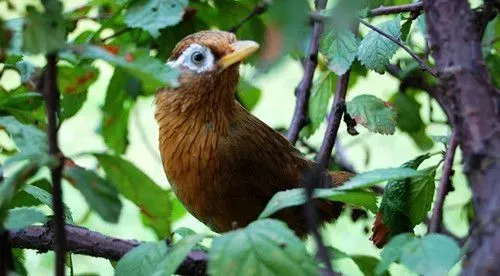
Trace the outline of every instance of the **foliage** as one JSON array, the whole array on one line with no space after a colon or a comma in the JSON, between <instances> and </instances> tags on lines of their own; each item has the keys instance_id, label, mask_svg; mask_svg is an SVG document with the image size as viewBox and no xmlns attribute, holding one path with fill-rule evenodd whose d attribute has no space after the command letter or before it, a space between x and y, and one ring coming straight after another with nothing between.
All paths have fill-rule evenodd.
<instances>
[{"instance_id":1,"label":"foliage","mask_svg":"<svg viewBox=\"0 0 500 276\"><path fill-rule=\"evenodd\" d=\"M349 254L331 245L327 248L335 269L338 261L351 261L365 275L391 275L390 265L397 263L420 275L445 275L461 258L460 248L450 237L438 234L414 235L414 227L425 222L435 201L436 178L440 176L440 160L426 152L437 146L447 148L450 142L450 135L429 135L436 125L432 118L433 102L422 102L424 90L438 86L428 73L419 71L419 62L397 52L400 46L374 30L359 25L359 18L367 21L409 48L425 63L434 66L423 40L429 40L424 14L403 12L372 20L369 10L383 6L409 4L410 0L375 0L331 1L325 10L317 11L311 1L285 0L266 1L244 0L93 0L74 10L66 10L58 0L41 0L11 11L21 17L6 19L0 11L0 133L1 175L0 188L0 230L13 230L48 223L52 220L52 181L46 170L62 164L65 190L71 185L83 199L89 210L99 216L112 231L115 224L128 219L121 214L126 202L134 205L143 224L153 232L157 241L143 243L130 251L115 264L115 275L173 275L192 250L207 251L209 275L318 275L325 264L315 261L315 253L282 222L269 218L279 211L306 203L305 188L276 192L253 223L217 236L198 234L191 229L177 228L177 222L188 213L171 188L164 188L140 168L150 165L128 158L133 125L130 118L141 100L152 102L158 88L179 86L180 72L165 64L176 43L189 34L206 29L234 30L239 38L258 41L262 48L249 62L255 75L267 73L277 78L278 64L284 61L300 64L318 57L318 61L304 115L305 122L299 136L305 146L329 116L332 96L339 90L339 76L349 74L348 91L385 73L394 76L399 84L394 91L373 85L369 89L345 102L344 119L351 129L358 124L376 135L402 133L411 139L407 147L393 150L411 152L411 140L422 154L398 167L399 163L373 168L356 164L357 174L339 187L315 189L313 198L345 203L346 208L361 208L371 213L363 221L375 222L374 236L381 232L388 243L382 251L373 255ZM63 151L61 161L48 153L46 110L40 88L47 73L42 56L55 53L58 57L56 83L59 92L57 122L60 137L66 137L65 126L81 113L86 104L102 101L97 122L85 122L97 126L96 133L102 141L101 151L68 156ZM494 85L500 88L500 42L500 21L497 17L487 25L482 41L483 54ZM234 92L236 100L249 111L254 110L264 97L264 89L255 84L253 74L244 74ZM312 27L320 21L325 25L319 40L319 52L310 56L310 40L315 39ZM76 203L65 201L64 208L66 223L88 226L84 220L75 222L71 210ZM14 256L17 273L24 276L24 249L15 249ZM16 73L16 87L4 86L6 71ZM369 151L364 143L352 142L348 152ZM473 207L470 201L461 208L473 214ZM8 7L13 1L0 0L0 8ZM93 87L104 82L106 88L99 92ZM337 139L346 139L342 127ZM373 191L384 186L383 196ZM336 159L344 159L337 147ZM81 27L90 21L95 28ZM310 146L308 153L316 153L315 146ZM372 156L373 163L378 164L378 156ZM96 165L89 168L88 159ZM107 68L113 69L108 79ZM370 139L363 132L362 139Z\"/></svg>"}]
</instances>

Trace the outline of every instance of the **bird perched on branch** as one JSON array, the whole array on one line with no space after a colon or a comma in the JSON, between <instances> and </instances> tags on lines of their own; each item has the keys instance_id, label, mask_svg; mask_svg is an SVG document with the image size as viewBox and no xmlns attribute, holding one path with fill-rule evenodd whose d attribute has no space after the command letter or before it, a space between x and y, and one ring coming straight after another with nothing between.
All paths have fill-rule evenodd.
<instances>
[{"instance_id":1,"label":"bird perched on branch","mask_svg":"<svg viewBox=\"0 0 500 276\"><path fill-rule=\"evenodd\" d=\"M305 158L287 139L244 109L234 98L239 78L239 64L258 49L259 45L252 41L239 41L234 34L221 31L203 31L188 36L177 44L170 57L168 63L182 72L178 87L160 89L156 95L156 110L155 117L159 126L159 145L164 169L174 192L189 212L216 232L223 232L245 226L257 218L273 195L280 191L301 187L303 173L314 166L313 162ZM303 237L308 232L301 207L293 207L278 212L275 217L284 221L299 235ZM316 200L320 222L331 221L339 216L342 206L338 203L322 200ZM324 175L328 180L326 186L338 185L345 181L351 174L344 172L329 173L325 171Z\"/></svg>"}]
</instances>

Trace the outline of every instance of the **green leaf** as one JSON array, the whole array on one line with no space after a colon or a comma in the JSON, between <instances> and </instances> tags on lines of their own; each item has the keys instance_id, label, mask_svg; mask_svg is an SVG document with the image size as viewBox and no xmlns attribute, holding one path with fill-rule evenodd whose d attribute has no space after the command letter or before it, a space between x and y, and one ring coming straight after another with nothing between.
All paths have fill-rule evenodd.
<instances>
[{"instance_id":1,"label":"green leaf","mask_svg":"<svg viewBox=\"0 0 500 276\"><path fill-rule=\"evenodd\" d=\"M398 128L407 133L414 141L421 150L428 150L433 147L434 144L430 137L428 137L425 131L426 127L420 115L421 105L415 98L414 94L396 92L390 99L389 102L391 102L398 115L397 124Z\"/></svg>"},{"instance_id":2,"label":"green leaf","mask_svg":"<svg viewBox=\"0 0 500 276\"><path fill-rule=\"evenodd\" d=\"M386 181L391 181L404 179L416 176L420 174L416 170L409 168L386 168L384 169L377 169L356 175L349 180L343 185L334 189L337 190L350 190L355 189L366 188L374 185L381 182Z\"/></svg>"},{"instance_id":3,"label":"green leaf","mask_svg":"<svg viewBox=\"0 0 500 276\"><path fill-rule=\"evenodd\" d=\"M29 178L35 174L38 170L37 166L31 163L28 163L16 171L11 175L5 178L0 184L0 225L3 225L3 222L7 214L10 203L17 190L25 184Z\"/></svg>"},{"instance_id":4,"label":"green leaf","mask_svg":"<svg viewBox=\"0 0 500 276\"><path fill-rule=\"evenodd\" d=\"M26 83L31 80L32 77L36 70L35 66L30 62L26 61L21 61L17 63L16 62L15 67L18 71L21 77L21 83L25 84Z\"/></svg>"},{"instance_id":5,"label":"green leaf","mask_svg":"<svg viewBox=\"0 0 500 276\"><path fill-rule=\"evenodd\" d=\"M184 9L188 6L188 0L140 0L132 3L132 4L127 10L125 14L125 22L130 27L139 27L149 32L153 37L157 38L160 34L159 30L168 26L174 25L180 22L184 13Z\"/></svg>"},{"instance_id":6,"label":"green leaf","mask_svg":"<svg viewBox=\"0 0 500 276\"><path fill-rule=\"evenodd\" d=\"M66 33L64 24L64 20L61 14L62 10L62 3L58 1L43 1L45 12L41 14L34 6L29 6L25 9L27 14L24 21L23 42L23 49L27 52L34 54L43 53L49 53L57 50L65 46L66 40ZM50 38L46 36L50 34Z\"/></svg>"},{"instance_id":7,"label":"green leaf","mask_svg":"<svg viewBox=\"0 0 500 276\"><path fill-rule=\"evenodd\" d=\"M409 203L409 215L413 225L416 225L422 222L426 217L431 208L434 196L435 186L435 181L436 171L438 166L436 165L425 169L420 171L422 175L411 179L409 187L409 197L407 202Z\"/></svg>"},{"instance_id":8,"label":"green leaf","mask_svg":"<svg viewBox=\"0 0 500 276\"><path fill-rule=\"evenodd\" d=\"M22 124L13 117L9 116L4 117L0 117L0 129L6 130L14 141L20 152L9 158L4 165L5 166L14 162L22 160L29 159L40 165L51 164L53 163L53 158L48 153L48 147L45 133L39 129L31 125Z\"/></svg>"},{"instance_id":9,"label":"green leaf","mask_svg":"<svg viewBox=\"0 0 500 276\"><path fill-rule=\"evenodd\" d=\"M101 59L109 63L114 66L119 67L128 73L140 79L145 86L153 87L156 89L163 86L177 86L180 73L176 70L163 63L157 59L150 56L144 51L140 51L134 54L130 53L125 57L123 56L118 56L108 52L104 49L99 47L88 45L73 45L72 50L84 59ZM146 87L145 90L149 90Z\"/></svg>"},{"instance_id":10,"label":"green leaf","mask_svg":"<svg viewBox=\"0 0 500 276\"><path fill-rule=\"evenodd\" d=\"M302 137L308 138L315 133L326 117L329 100L334 92L336 80L336 76L330 72L322 72L315 81L313 85L311 93L312 93L308 103L308 108L307 110L310 122L300 133Z\"/></svg>"},{"instance_id":11,"label":"green leaf","mask_svg":"<svg viewBox=\"0 0 500 276\"><path fill-rule=\"evenodd\" d=\"M141 212L144 223L153 229L159 238L164 238L170 235L171 230L172 202L169 191L164 190L155 183L152 179L130 162L118 156L103 154L94 154L97 159L104 170L106 174L106 178L114 185L123 196L138 206Z\"/></svg>"},{"instance_id":12,"label":"green leaf","mask_svg":"<svg viewBox=\"0 0 500 276\"><path fill-rule=\"evenodd\" d=\"M124 154L129 143L128 136L128 125L130 112L135 102L129 95L127 92L127 83L133 78L123 70L117 67L109 83L103 108L102 107L103 114L100 131L106 145L116 153L119 154Z\"/></svg>"},{"instance_id":13,"label":"green leaf","mask_svg":"<svg viewBox=\"0 0 500 276\"><path fill-rule=\"evenodd\" d=\"M344 74L350 67L356 56L357 51L360 43L359 41L352 32L345 30L332 30L324 35L321 41L321 47L320 51L325 55L328 61L327 65L329 69L336 73L339 76Z\"/></svg>"},{"instance_id":14,"label":"green leaf","mask_svg":"<svg viewBox=\"0 0 500 276\"><path fill-rule=\"evenodd\" d=\"M15 273L16 271L17 275L24 276L28 276L28 273L25 266L25 260L24 249L14 248L12 250L14 259L14 263Z\"/></svg>"},{"instance_id":15,"label":"green leaf","mask_svg":"<svg viewBox=\"0 0 500 276\"><path fill-rule=\"evenodd\" d=\"M211 275L223 275L228 276L237 275L241 276L252 275L318 275L318 268L311 256L309 256L302 241L294 235L292 231L288 229L284 223L277 220L267 219L253 222L245 228L225 233L215 239L209 252L208 273Z\"/></svg>"},{"instance_id":16,"label":"green leaf","mask_svg":"<svg viewBox=\"0 0 500 276\"><path fill-rule=\"evenodd\" d=\"M397 114L390 104L379 99L372 95L363 94L358 96L346 103L347 112L357 123L362 125L368 129L369 131L384 134L394 134L397 118Z\"/></svg>"},{"instance_id":17,"label":"green leaf","mask_svg":"<svg viewBox=\"0 0 500 276\"><path fill-rule=\"evenodd\" d=\"M418 175L412 176L412 179L402 179L389 181L385 189L379 210L382 214L382 221L390 230L389 237L406 232L412 232L414 226L414 222L418 221L421 217L421 213L428 211L429 199L432 204L432 197L428 198L429 192L429 186L425 185L428 178L426 178L430 172L426 171L418 171ZM417 169L423 161L431 157L431 154L423 154L403 164L400 168L405 169ZM425 199L425 202L418 202L418 196L425 195L420 199ZM410 214L410 208L413 208L413 218ZM415 201L411 201L412 196ZM410 184L415 181L414 185ZM420 193L424 191L428 193ZM418 206L420 204L426 206Z\"/></svg>"},{"instance_id":18,"label":"green leaf","mask_svg":"<svg viewBox=\"0 0 500 276\"><path fill-rule=\"evenodd\" d=\"M376 269L376 274L381 274L387 270L388 270L390 264L398 261L406 244L407 244L414 239L414 234L405 233L404 234L400 234L391 239L389 243L385 245L381 253L381 261Z\"/></svg>"},{"instance_id":19,"label":"green leaf","mask_svg":"<svg viewBox=\"0 0 500 276\"><path fill-rule=\"evenodd\" d=\"M112 223L117 223L122 209L122 204L118 196L118 190L106 180L97 175L95 172L75 166L64 168L64 177L76 188L82 193L89 207L96 211L105 221Z\"/></svg>"},{"instance_id":20,"label":"green leaf","mask_svg":"<svg viewBox=\"0 0 500 276\"><path fill-rule=\"evenodd\" d=\"M61 99L60 103L61 107L61 111L60 120L65 120L75 115L83 105L87 97L88 88L97 80L98 74L98 69L92 66L82 64L76 67L66 66L58 66L58 87L61 92Z\"/></svg>"},{"instance_id":21,"label":"green leaf","mask_svg":"<svg viewBox=\"0 0 500 276\"><path fill-rule=\"evenodd\" d=\"M238 100L246 109L250 111L253 110L259 101L261 97L261 90L246 80L242 78L241 77L237 87L236 96Z\"/></svg>"},{"instance_id":22,"label":"green leaf","mask_svg":"<svg viewBox=\"0 0 500 276\"><path fill-rule=\"evenodd\" d=\"M339 191L332 189L315 189L314 198L319 198L347 203L363 207L375 213L377 212L377 201L375 193L361 190L343 191ZM301 205L306 202L305 190L302 188L293 189L279 192L274 195L268 203L258 218L260 219L268 217L282 209L295 206Z\"/></svg>"},{"instance_id":23,"label":"green leaf","mask_svg":"<svg viewBox=\"0 0 500 276\"><path fill-rule=\"evenodd\" d=\"M402 24L401 31L401 37L402 41L407 41L408 36L411 28L412 22L413 24L413 19L408 19Z\"/></svg>"},{"instance_id":24,"label":"green leaf","mask_svg":"<svg viewBox=\"0 0 500 276\"><path fill-rule=\"evenodd\" d=\"M357 55L361 63L369 69L372 69L379 73L384 73L386 65L388 64L391 58L396 52L399 46L387 38L372 30L363 39L360 44ZM381 30L397 39L401 39L401 28L400 24L401 18L399 14L396 18L382 23L376 26Z\"/></svg>"},{"instance_id":25,"label":"green leaf","mask_svg":"<svg viewBox=\"0 0 500 276\"><path fill-rule=\"evenodd\" d=\"M492 81L496 88L500 88L500 75L495 72L500 72L500 54L496 53L497 54L492 54L487 57L486 57L485 61L489 71L491 72ZM500 44L500 43L497 42L497 44Z\"/></svg>"},{"instance_id":26,"label":"green leaf","mask_svg":"<svg viewBox=\"0 0 500 276\"><path fill-rule=\"evenodd\" d=\"M13 199L11 206L17 207L26 206L36 206L42 204L46 205L53 210L52 203L52 190L51 185L46 179L42 179L28 185L18 192ZM73 221L72 214L69 208L66 204L63 204L66 220L71 223Z\"/></svg>"},{"instance_id":27,"label":"green leaf","mask_svg":"<svg viewBox=\"0 0 500 276\"><path fill-rule=\"evenodd\" d=\"M158 276L163 275L170 275L174 274L179 266L196 244L203 239L203 235L192 235L184 238L169 248L168 249L165 241L161 241L153 243L145 243L128 252L117 264L115 271L115 275L119 276L122 275L154 275Z\"/></svg>"},{"instance_id":28,"label":"green leaf","mask_svg":"<svg viewBox=\"0 0 500 276\"><path fill-rule=\"evenodd\" d=\"M14 209L10 209L8 213L7 217L4 223L4 227L10 230L14 230L27 227L35 223L45 223L48 219L43 213L36 209L32 208L16 208Z\"/></svg>"},{"instance_id":29,"label":"green leaf","mask_svg":"<svg viewBox=\"0 0 500 276\"><path fill-rule=\"evenodd\" d=\"M331 251L330 256L333 256L333 261L345 259L351 259L364 275L368 276L372 276L376 275L375 271L380 262L378 258L372 256L362 255L349 255L344 252L332 247L327 248ZM384 276L389 276L389 273L384 273Z\"/></svg>"},{"instance_id":30,"label":"green leaf","mask_svg":"<svg viewBox=\"0 0 500 276\"><path fill-rule=\"evenodd\" d=\"M23 86L19 86L19 87L8 92L3 91L0 88L0 114L12 115L23 124L37 125L43 127L45 124L45 113L43 103L43 96L37 92L32 92Z\"/></svg>"},{"instance_id":31,"label":"green leaf","mask_svg":"<svg viewBox=\"0 0 500 276\"><path fill-rule=\"evenodd\" d=\"M414 272L423 275L447 275L448 271L460 260L460 249L454 240L444 235L438 234L430 234L420 238L414 236L410 234L403 234L395 237L385 247L381 254L382 261L377 268L377 272L384 272L392 262L399 262Z\"/></svg>"}]
</instances>

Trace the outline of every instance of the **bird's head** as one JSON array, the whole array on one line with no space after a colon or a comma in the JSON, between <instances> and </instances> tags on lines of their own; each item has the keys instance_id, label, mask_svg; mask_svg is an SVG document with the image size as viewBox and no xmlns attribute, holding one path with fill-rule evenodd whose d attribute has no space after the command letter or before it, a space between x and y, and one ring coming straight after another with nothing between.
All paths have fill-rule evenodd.
<instances>
[{"instance_id":1,"label":"bird's head","mask_svg":"<svg viewBox=\"0 0 500 276\"><path fill-rule=\"evenodd\" d=\"M211 93L234 93L238 82L239 74L238 69L240 62L253 53L260 47L255 41L239 41L233 33L221 31L202 31L186 37L176 45L167 63L171 66L181 71L180 83L179 87L170 90L177 91L181 90L184 93ZM199 97L204 95L195 95Z\"/></svg>"}]
</instances>

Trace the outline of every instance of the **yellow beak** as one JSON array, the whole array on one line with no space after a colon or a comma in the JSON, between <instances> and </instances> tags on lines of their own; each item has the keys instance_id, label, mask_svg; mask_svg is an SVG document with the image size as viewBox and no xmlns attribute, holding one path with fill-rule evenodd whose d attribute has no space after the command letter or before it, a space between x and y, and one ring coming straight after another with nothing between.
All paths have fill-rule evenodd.
<instances>
[{"instance_id":1,"label":"yellow beak","mask_svg":"<svg viewBox=\"0 0 500 276\"><path fill-rule=\"evenodd\" d=\"M221 71L222 71L234 64L242 61L249 56L255 52L259 48L259 44L253 41L246 40L248 41L238 41L231 44L232 52L220 58L218 65Z\"/></svg>"}]
</instances>

